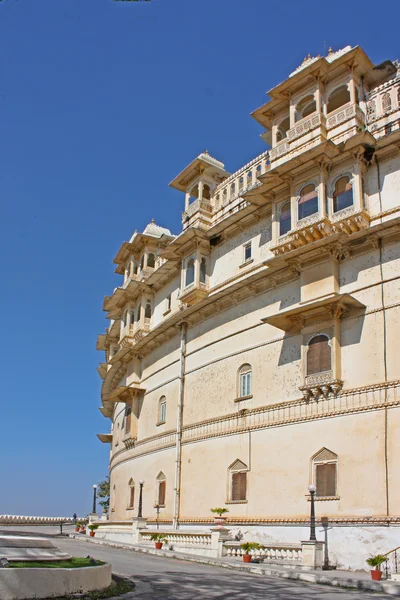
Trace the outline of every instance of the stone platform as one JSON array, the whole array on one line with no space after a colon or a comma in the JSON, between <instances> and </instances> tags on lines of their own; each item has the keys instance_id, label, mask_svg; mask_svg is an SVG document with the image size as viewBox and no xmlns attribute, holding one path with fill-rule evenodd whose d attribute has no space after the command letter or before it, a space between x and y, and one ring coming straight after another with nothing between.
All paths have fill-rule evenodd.
<instances>
[{"instance_id":1,"label":"stone platform","mask_svg":"<svg viewBox=\"0 0 400 600\"><path fill-rule=\"evenodd\" d=\"M67 560L72 557L68 554L63 552L58 548L48 539L33 537L23 537L8 535L2 535L0 538L0 558L6 558L10 561L54 561Z\"/></svg>"}]
</instances>

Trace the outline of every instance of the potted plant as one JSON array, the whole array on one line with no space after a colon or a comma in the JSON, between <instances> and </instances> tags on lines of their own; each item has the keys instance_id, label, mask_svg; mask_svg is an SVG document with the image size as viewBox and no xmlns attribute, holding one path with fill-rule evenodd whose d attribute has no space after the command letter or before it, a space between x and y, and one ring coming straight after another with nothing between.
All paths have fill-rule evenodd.
<instances>
[{"instance_id":1,"label":"potted plant","mask_svg":"<svg viewBox=\"0 0 400 600\"><path fill-rule=\"evenodd\" d=\"M86 529L85 524L86 523L82 522L80 524L79 532L82 533L86 534Z\"/></svg>"},{"instance_id":2,"label":"potted plant","mask_svg":"<svg viewBox=\"0 0 400 600\"><path fill-rule=\"evenodd\" d=\"M380 568L380 565L387 561L388 559L385 555L379 554L375 556L372 556L366 560L367 564L372 567L376 567L374 568L375 569L370 571L372 580L379 581L380 581L382 576L382 572Z\"/></svg>"},{"instance_id":3,"label":"potted plant","mask_svg":"<svg viewBox=\"0 0 400 600\"><path fill-rule=\"evenodd\" d=\"M218 508L214 508L210 509L213 514L219 515L214 517L214 521L216 525L222 526L224 525L226 521L226 517L223 517L222 515L229 512L229 510L225 508L224 508L216 507Z\"/></svg>"},{"instance_id":4,"label":"potted plant","mask_svg":"<svg viewBox=\"0 0 400 600\"><path fill-rule=\"evenodd\" d=\"M243 557L243 561L246 563L250 563L252 558L250 554L250 550L256 550L260 548L259 544L255 542L246 542L240 545L241 548L244 552Z\"/></svg>"},{"instance_id":5,"label":"potted plant","mask_svg":"<svg viewBox=\"0 0 400 600\"><path fill-rule=\"evenodd\" d=\"M99 526L98 524L90 524L88 527L90 531L90 537L94 537L95 535L95 530L97 530Z\"/></svg>"},{"instance_id":6,"label":"potted plant","mask_svg":"<svg viewBox=\"0 0 400 600\"><path fill-rule=\"evenodd\" d=\"M79 521L76 521L75 524L75 532L79 532L80 531L80 527L81 525Z\"/></svg>"},{"instance_id":7,"label":"potted plant","mask_svg":"<svg viewBox=\"0 0 400 600\"><path fill-rule=\"evenodd\" d=\"M155 548L158 550L162 549L163 543L167 543L167 539L165 535L160 533L152 533L151 536L151 540L155 542Z\"/></svg>"}]
</instances>

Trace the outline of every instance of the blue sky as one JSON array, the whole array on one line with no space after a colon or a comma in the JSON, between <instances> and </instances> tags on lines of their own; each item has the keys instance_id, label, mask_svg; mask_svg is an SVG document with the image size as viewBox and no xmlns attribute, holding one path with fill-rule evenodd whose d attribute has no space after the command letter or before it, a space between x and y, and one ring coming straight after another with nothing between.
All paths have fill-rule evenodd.
<instances>
[{"instance_id":1,"label":"blue sky","mask_svg":"<svg viewBox=\"0 0 400 600\"><path fill-rule=\"evenodd\" d=\"M93 484L107 475L109 445L102 445L94 434L109 431L109 422L99 413L101 381L95 369L103 354L95 351L96 337L108 325L101 307L104 296L120 283L113 271L112 260L123 240L128 239L135 228L142 230L151 219L179 233L183 196L167 187L172 178L205 148L232 172L267 148L259 137L260 127L248 114L266 100L265 91L285 79L309 52L313 55L348 45L361 45L376 63L400 57L398 38L399 0L387 0L383 13L369 0L355 6L346 1L270 2L266 0L153 0L147 3L104 0L3 0L0 4L0 155L1 207L0 232L2 341L0 346L1 384L1 476L0 514L66 515L90 511Z\"/></svg>"}]
</instances>

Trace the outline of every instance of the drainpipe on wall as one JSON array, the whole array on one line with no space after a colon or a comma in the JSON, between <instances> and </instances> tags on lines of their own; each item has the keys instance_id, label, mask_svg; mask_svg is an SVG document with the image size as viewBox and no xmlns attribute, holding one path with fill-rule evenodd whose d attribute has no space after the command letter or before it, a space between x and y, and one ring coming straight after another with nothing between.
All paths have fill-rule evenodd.
<instances>
[{"instance_id":1,"label":"drainpipe on wall","mask_svg":"<svg viewBox=\"0 0 400 600\"><path fill-rule=\"evenodd\" d=\"M178 529L179 525L180 501L181 471L181 458L182 436L182 423L184 399L185 358L186 350L186 335L187 325L185 321L180 324L181 339L180 344L180 364L179 387L179 392L177 418L176 445L175 477L174 490L174 506L173 529Z\"/></svg>"}]
</instances>

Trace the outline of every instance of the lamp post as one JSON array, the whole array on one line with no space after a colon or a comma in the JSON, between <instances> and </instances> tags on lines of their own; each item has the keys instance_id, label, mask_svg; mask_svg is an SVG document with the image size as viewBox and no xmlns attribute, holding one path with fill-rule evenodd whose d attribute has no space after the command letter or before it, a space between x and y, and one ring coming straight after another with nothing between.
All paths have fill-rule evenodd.
<instances>
[{"instance_id":1,"label":"lamp post","mask_svg":"<svg viewBox=\"0 0 400 600\"><path fill-rule=\"evenodd\" d=\"M138 513L138 518L142 518L142 507L143 489L144 481L142 480L139 481L140 489L139 494Z\"/></svg>"},{"instance_id":2,"label":"lamp post","mask_svg":"<svg viewBox=\"0 0 400 600\"><path fill-rule=\"evenodd\" d=\"M311 503L310 524L310 541L316 541L315 524L315 503L314 498L316 490L316 486L314 484L310 484L308 487L311 497Z\"/></svg>"},{"instance_id":3,"label":"lamp post","mask_svg":"<svg viewBox=\"0 0 400 600\"><path fill-rule=\"evenodd\" d=\"M92 513L95 514L96 514L96 505L97 489L97 485L93 485L93 508Z\"/></svg>"},{"instance_id":4,"label":"lamp post","mask_svg":"<svg viewBox=\"0 0 400 600\"><path fill-rule=\"evenodd\" d=\"M156 525L157 531L159 528L159 518L160 506L157 502L154 506L154 507L156 510Z\"/></svg>"}]
</instances>

